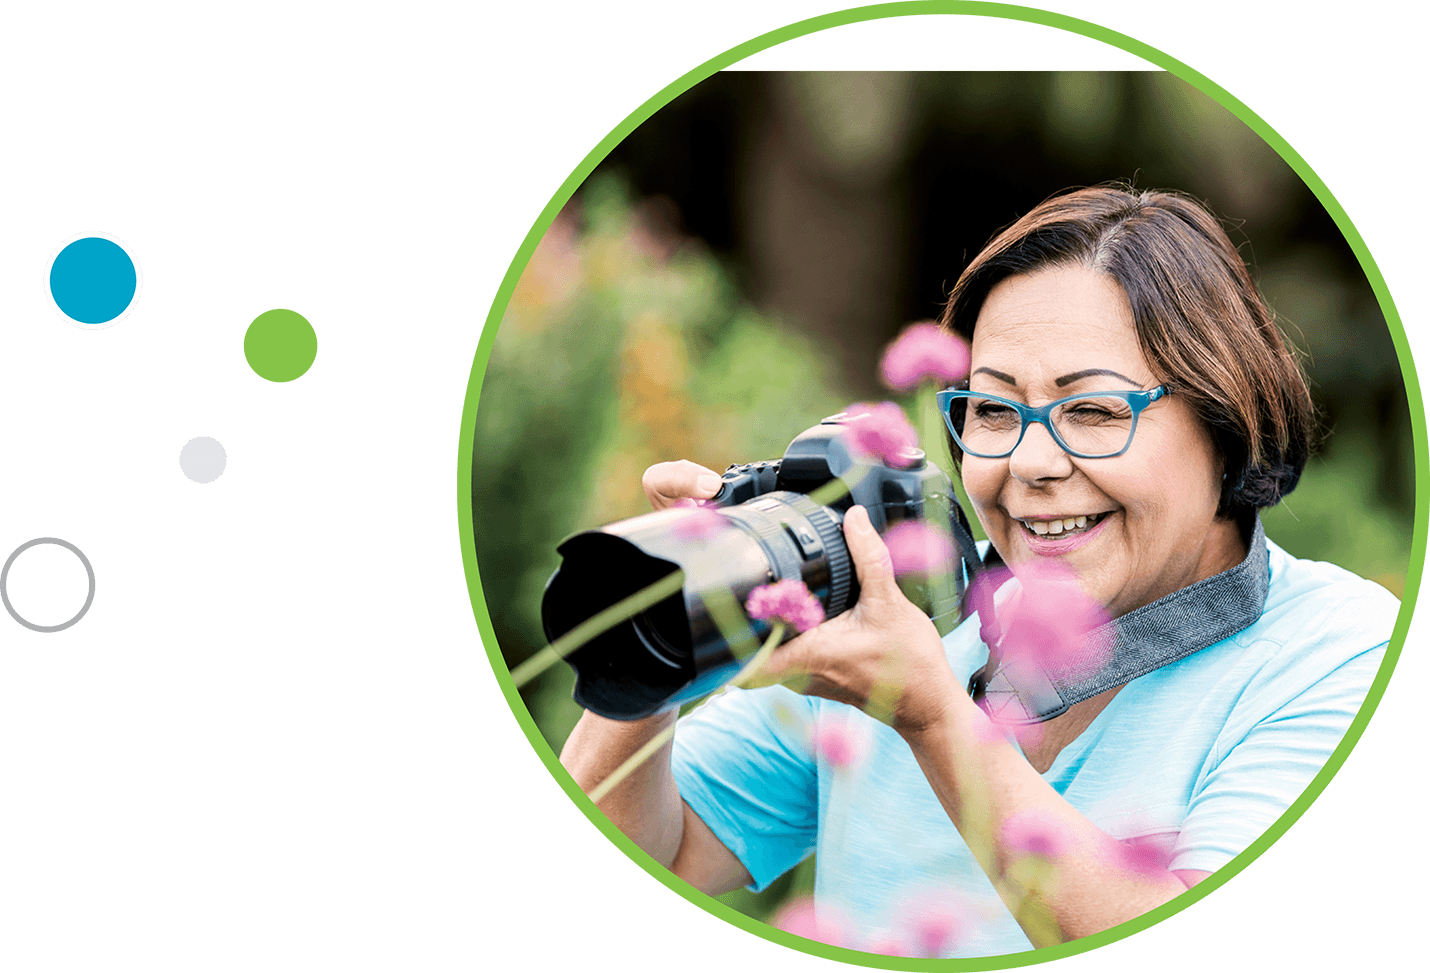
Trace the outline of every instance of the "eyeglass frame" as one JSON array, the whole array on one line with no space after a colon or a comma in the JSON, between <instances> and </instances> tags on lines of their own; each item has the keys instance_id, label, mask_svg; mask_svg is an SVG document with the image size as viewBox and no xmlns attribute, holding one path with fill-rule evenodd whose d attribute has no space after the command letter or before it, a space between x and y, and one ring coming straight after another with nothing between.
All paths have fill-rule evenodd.
<instances>
[{"instance_id":1,"label":"eyeglass frame","mask_svg":"<svg viewBox=\"0 0 1430 973\"><path fill-rule=\"evenodd\" d=\"M948 388L936 393L936 400L946 426L962 452L978 458L997 459L1008 457L1017 449L1031 424L1036 423L1043 425L1057 445L1071 456L1084 459L1108 459L1124 455L1132 444L1140 414L1151 404L1171 394L1172 390L1164 384L1150 390L1129 390L1086 392L1056 400L1040 407L1034 407L1003 397L964 389ZM1127 443L1116 453L1090 454L1077 451L1068 446L1051 422L1052 412L1057 407L1075 400L1114 397L1125 400L1132 411L1132 418ZM1010 406L1019 414L1022 425L1016 441L1006 452L995 454L980 453L968 449L954 427L951 411L952 401L977 397L994 401Z\"/></svg>"}]
</instances>

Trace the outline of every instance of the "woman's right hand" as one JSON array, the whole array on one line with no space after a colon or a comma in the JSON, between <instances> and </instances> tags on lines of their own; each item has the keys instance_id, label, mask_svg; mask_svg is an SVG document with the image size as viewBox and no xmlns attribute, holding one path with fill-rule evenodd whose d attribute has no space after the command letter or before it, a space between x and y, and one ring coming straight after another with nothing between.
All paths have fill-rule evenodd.
<instances>
[{"instance_id":1,"label":"woman's right hand","mask_svg":"<svg viewBox=\"0 0 1430 973\"><path fill-rule=\"evenodd\" d=\"M721 485L721 477L713 471L687 460L658 463L648 468L642 478L642 486L653 508L659 510L674 506L682 499L708 499L717 493Z\"/></svg>"}]
</instances>

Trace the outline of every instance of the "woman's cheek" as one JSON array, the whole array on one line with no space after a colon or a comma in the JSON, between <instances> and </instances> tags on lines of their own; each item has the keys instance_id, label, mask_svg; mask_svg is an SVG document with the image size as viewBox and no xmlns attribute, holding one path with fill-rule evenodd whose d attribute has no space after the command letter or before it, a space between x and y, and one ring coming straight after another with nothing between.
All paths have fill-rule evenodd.
<instances>
[{"instance_id":1,"label":"woman's cheek","mask_svg":"<svg viewBox=\"0 0 1430 973\"><path fill-rule=\"evenodd\" d=\"M998 478L992 465L994 461L965 457L963 463L963 484L975 514L987 532L997 526L992 523L998 489Z\"/></svg>"}]
</instances>

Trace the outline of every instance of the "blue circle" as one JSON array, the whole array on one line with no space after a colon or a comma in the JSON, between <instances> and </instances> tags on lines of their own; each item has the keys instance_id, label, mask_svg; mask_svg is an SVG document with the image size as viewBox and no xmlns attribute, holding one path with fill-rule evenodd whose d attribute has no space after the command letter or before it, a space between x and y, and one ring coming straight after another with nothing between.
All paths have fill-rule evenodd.
<instances>
[{"instance_id":1,"label":"blue circle","mask_svg":"<svg viewBox=\"0 0 1430 973\"><path fill-rule=\"evenodd\" d=\"M134 263L124 249L110 240L96 237L87 237L68 244L53 261L49 279L51 294L62 312L75 321L87 324L97 324L110 321L122 314L132 301L137 288L137 277Z\"/></svg>"}]
</instances>

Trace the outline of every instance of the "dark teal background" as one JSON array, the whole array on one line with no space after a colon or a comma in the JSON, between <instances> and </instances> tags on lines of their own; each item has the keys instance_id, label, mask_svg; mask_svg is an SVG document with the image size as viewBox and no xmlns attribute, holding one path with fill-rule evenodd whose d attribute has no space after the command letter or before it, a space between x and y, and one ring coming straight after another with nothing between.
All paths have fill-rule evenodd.
<instances>
[{"instance_id":1,"label":"dark teal background","mask_svg":"<svg viewBox=\"0 0 1430 973\"><path fill-rule=\"evenodd\" d=\"M8 14L0 39L6 216L0 230L0 397L4 434L0 555L33 537L57 534L87 551L100 582L92 612L70 632L38 636L0 617L0 966L16 970L620 970L831 969L828 963L757 940L679 899L606 843L545 773L506 707L476 638L456 538L458 420L481 321L515 250L560 181L621 118L685 70L755 35L828 8L783 0L678 5L653 1L479 11L471 4L253 4L217 12L176 4L71 4L52 14ZM1376 255L1422 358L1430 358L1424 291L1423 15L1392 4L1156 4L1093 0L1047 5L1143 39L1222 83L1290 139L1337 195ZM1341 969L1415 963L1425 867L1419 690L1428 677L1423 635L1413 630L1394 682L1357 752L1317 804L1264 858L1194 909L1128 941L1060 963L1059 970ZM756 57L749 67L1053 68L1139 66L1130 56L1066 33L1017 24L957 19L886 22L832 31ZM39 275L55 243L82 229L106 229L136 249L145 273L139 309L110 332L80 332L60 322L45 303ZM242 362L243 328L266 308L294 308L314 323L321 347L313 371L286 386L262 382ZM61 621L74 611L73 571L61 559L33 562L58 584L23 591L37 621ZM178 450L191 435L216 435L230 454L224 478L202 487L179 475Z\"/></svg>"}]
</instances>

